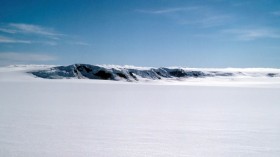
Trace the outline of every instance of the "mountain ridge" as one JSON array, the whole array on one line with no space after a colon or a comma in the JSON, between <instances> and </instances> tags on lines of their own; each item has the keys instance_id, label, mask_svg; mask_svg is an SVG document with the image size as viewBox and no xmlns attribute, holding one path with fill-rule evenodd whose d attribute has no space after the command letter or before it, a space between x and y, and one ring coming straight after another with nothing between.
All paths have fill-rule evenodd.
<instances>
[{"instance_id":1,"label":"mountain ridge","mask_svg":"<svg viewBox=\"0 0 280 157\"><path fill-rule=\"evenodd\" d=\"M255 69L250 71L249 69L236 69L232 68L224 69L197 69L193 68L167 67L154 68L150 67L119 66L113 65L101 65L79 64L74 64L66 66L56 66L41 70L36 70L28 72L40 78L51 79L67 79L71 78L82 79L90 79L109 80L113 80L117 81L121 80L128 81L152 80L173 79L201 78L212 77L280 77L280 69Z\"/></svg>"}]
</instances>

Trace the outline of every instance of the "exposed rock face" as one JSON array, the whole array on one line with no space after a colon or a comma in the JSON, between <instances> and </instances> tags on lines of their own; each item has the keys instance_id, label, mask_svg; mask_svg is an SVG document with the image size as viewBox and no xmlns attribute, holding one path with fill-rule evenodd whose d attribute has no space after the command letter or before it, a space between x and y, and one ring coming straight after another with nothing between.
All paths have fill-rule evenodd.
<instances>
[{"instance_id":1,"label":"exposed rock face","mask_svg":"<svg viewBox=\"0 0 280 157\"><path fill-rule=\"evenodd\" d=\"M142 79L152 80L169 79L195 78L212 77L217 77L215 76L224 77L234 76L236 75L241 76L245 74L239 72L231 73L233 72L215 71L211 71L207 70L203 71L197 70L190 70L183 68L135 68L131 67L109 66L100 66L85 64L74 64L74 65L54 67L46 70L41 70L29 72L38 77L50 79L72 78L85 79L115 80L138 81ZM280 75L275 73L268 73L264 75L267 77L279 77Z\"/></svg>"}]
</instances>

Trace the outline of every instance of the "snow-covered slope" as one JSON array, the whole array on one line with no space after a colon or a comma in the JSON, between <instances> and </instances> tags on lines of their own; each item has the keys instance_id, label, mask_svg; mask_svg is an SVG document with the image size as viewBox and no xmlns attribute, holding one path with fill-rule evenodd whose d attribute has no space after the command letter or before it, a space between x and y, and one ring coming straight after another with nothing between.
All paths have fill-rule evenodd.
<instances>
[{"instance_id":1,"label":"snow-covered slope","mask_svg":"<svg viewBox=\"0 0 280 157\"><path fill-rule=\"evenodd\" d=\"M230 78L239 77L280 77L280 69L236 69L232 68L222 69L209 69L187 68L181 68L177 67L165 68L166 67L158 68L145 68L141 67L121 66L104 66L100 65L78 64L73 64L75 65L53 67L48 69L31 71L32 74L38 77L52 79L70 78L74 78L83 79L83 78L90 79L113 80L140 81L138 80L159 80L163 79L176 80L181 80L187 78L194 78L217 77L226 77Z\"/></svg>"},{"instance_id":2,"label":"snow-covered slope","mask_svg":"<svg viewBox=\"0 0 280 157\"><path fill-rule=\"evenodd\" d=\"M44 79L36 77L28 72L33 71L50 71L54 66L23 65L19 66L0 67L0 157L144 157L238 157L280 157L280 101L279 97L280 93L279 77L267 77L267 73L277 73L278 69L219 69L184 69L182 70L199 71L205 73L209 71L217 71L223 73L233 73L234 76L196 77L185 77L186 81L177 81L175 77L169 78L162 77L160 81L137 82L78 79ZM148 70L151 68L123 67L115 67L121 69ZM240 80L237 72L242 72L244 76ZM107 70L114 66L101 66ZM262 84L256 81L263 80ZM137 79L141 78L139 73ZM169 79L173 81L165 81Z\"/></svg>"}]
</instances>

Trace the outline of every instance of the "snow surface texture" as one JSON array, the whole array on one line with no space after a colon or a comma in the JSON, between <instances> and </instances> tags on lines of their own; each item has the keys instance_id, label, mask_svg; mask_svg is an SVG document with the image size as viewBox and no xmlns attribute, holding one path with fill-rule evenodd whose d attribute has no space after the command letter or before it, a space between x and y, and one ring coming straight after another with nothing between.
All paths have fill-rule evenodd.
<instances>
[{"instance_id":1,"label":"snow surface texture","mask_svg":"<svg viewBox=\"0 0 280 157\"><path fill-rule=\"evenodd\" d=\"M73 64L75 65L53 67L49 69L33 71L31 73L38 77L52 79L70 78L89 79L114 80L138 81L141 80L162 80L160 79L169 80L180 80L188 78L194 78L217 77L271 77L280 77L280 69L206 69L184 68L175 67L171 68L149 68L126 66L113 66L115 65L107 66L98 65L80 64Z\"/></svg>"},{"instance_id":2,"label":"snow surface texture","mask_svg":"<svg viewBox=\"0 0 280 157\"><path fill-rule=\"evenodd\" d=\"M243 79L230 79L222 81L217 77L196 78L184 81L168 81L134 82L79 79L46 79L36 78L28 72L51 68L48 66L13 66L0 68L0 156L7 157L96 157L217 157L279 157L280 153L280 86L278 77L255 77ZM268 70L243 70L249 73L266 74Z\"/></svg>"}]
</instances>

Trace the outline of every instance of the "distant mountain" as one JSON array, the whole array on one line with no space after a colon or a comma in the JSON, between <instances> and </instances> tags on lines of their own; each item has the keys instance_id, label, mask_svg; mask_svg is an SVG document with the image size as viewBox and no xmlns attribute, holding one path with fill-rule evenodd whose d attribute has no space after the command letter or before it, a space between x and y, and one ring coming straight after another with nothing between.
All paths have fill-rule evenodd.
<instances>
[{"instance_id":1,"label":"distant mountain","mask_svg":"<svg viewBox=\"0 0 280 157\"><path fill-rule=\"evenodd\" d=\"M197 78L214 77L280 77L280 69L259 69L255 68L249 69L241 69L243 68L236 69L232 68L220 69L205 69L170 67L153 68L137 67L130 66L100 65L78 64L72 64L74 65L52 67L47 69L41 70L37 70L29 72L36 76L41 78L52 79L76 78L79 79L89 79L112 80L119 80L132 81L149 80L176 79Z\"/></svg>"}]
</instances>

